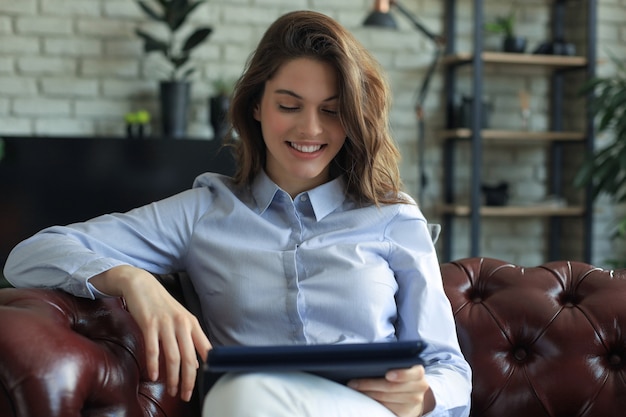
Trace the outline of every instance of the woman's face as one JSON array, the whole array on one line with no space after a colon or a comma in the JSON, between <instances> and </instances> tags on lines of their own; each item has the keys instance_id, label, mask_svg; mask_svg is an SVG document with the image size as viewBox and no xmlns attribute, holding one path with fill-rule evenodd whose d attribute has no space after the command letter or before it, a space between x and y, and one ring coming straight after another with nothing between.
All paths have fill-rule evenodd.
<instances>
[{"instance_id":1,"label":"woman's face","mask_svg":"<svg viewBox=\"0 0 626 417\"><path fill-rule=\"evenodd\" d=\"M329 165L345 143L346 134L339 120L338 80L334 67L329 63L306 58L298 58L285 63L272 78L266 81L263 95L259 104L254 110L254 118L260 122L267 153L265 170L270 178L293 197L299 193L313 188L330 180Z\"/></svg>"}]
</instances>

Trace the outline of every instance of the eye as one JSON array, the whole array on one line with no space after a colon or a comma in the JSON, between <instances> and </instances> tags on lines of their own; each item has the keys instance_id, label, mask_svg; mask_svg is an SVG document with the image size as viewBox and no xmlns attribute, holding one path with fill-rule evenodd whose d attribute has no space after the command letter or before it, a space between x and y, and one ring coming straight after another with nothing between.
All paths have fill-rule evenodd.
<instances>
[{"instance_id":1,"label":"eye","mask_svg":"<svg viewBox=\"0 0 626 417\"><path fill-rule=\"evenodd\" d=\"M328 109L322 109L322 113L323 112L331 116L336 116L340 113L336 110Z\"/></svg>"},{"instance_id":2,"label":"eye","mask_svg":"<svg viewBox=\"0 0 626 417\"><path fill-rule=\"evenodd\" d=\"M279 109L282 111L287 112L294 112L300 109L298 108L300 107L294 106L294 107L282 105L279 105Z\"/></svg>"}]
</instances>

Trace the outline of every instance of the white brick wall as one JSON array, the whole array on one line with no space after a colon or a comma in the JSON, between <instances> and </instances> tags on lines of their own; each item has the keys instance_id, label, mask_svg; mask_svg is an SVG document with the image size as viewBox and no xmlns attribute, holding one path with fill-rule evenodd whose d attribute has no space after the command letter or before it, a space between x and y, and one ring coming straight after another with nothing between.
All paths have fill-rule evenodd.
<instances>
[{"instance_id":1,"label":"white brick wall","mask_svg":"<svg viewBox=\"0 0 626 417\"><path fill-rule=\"evenodd\" d=\"M120 136L124 134L123 115L128 111L146 108L158 117L157 94L162 62L156 57L144 57L140 40L133 34L136 27L154 28L154 24L146 20L133 0L0 0L0 134ZM380 61L388 72L394 93L392 127L403 154L402 172L408 192L417 195L417 167L416 122L413 109L416 91L427 67L432 49L427 40L416 32L402 15L395 13L401 32L379 31L362 28L360 24L372 3L367 0L210 0L193 16L193 24L211 24L215 29L209 40L196 51L195 60L199 67L194 79L190 135L209 138L212 134L207 122L207 101L215 79L236 77L252 49L267 26L280 14L294 9L314 9L335 17L354 32ZM536 147L517 149L496 147L484 156L486 174L490 179L511 181L513 198L542 199L546 192L546 153ZM519 126L517 91L523 87L533 94L533 127L538 129L547 126L547 101L542 99L548 89L547 81L540 76L512 76L499 70L488 70L491 77L487 93L495 105L491 123L502 128ZM542 262L544 245L542 220L520 222L500 220L483 225L484 255L529 264ZM425 156L429 182L422 205L426 214L436 222L434 203L441 200L441 148L433 134L443 123L442 80L439 74L433 81L426 108L427 142ZM598 51L602 59L608 49L620 56L626 56L626 0L601 0L599 4ZM530 38L530 50L548 36L547 0L527 1L520 16L519 31ZM441 0L404 0L404 4L435 32L443 31L443 6ZM604 208L597 213L594 263L602 263L613 246L606 237L606 231L616 211ZM470 0L459 0L459 49L469 49L472 29ZM461 221L455 232L455 256L466 256L469 227ZM468 183L465 168L470 158L467 150L461 150L457 158L459 183ZM508 1L487 0L486 12L491 16L508 11ZM485 39L486 46L498 45L498 40L492 36ZM610 73L612 66L600 66L600 73ZM510 234L521 238L509 239Z\"/></svg>"}]
</instances>

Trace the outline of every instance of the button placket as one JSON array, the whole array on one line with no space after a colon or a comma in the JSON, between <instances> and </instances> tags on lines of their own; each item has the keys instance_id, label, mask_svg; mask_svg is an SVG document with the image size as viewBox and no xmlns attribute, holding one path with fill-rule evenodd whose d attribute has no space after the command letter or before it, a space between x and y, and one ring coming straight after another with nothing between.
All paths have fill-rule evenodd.
<instances>
[{"instance_id":1,"label":"button placket","mask_svg":"<svg viewBox=\"0 0 626 417\"><path fill-rule=\"evenodd\" d=\"M297 254L301 239L302 233L302 224L296 203L289 198L282 200L286 206L285 211L289 213L291 227L291 231L288 245L283 254L283 263L285 275L287 291L286 302L286 309L289 320L292 326L292 335L294 342L301 342L305 341L303 318L300 313L301 295L299 283L299 266L297 260Z\"/></svg>"}]
</instances>

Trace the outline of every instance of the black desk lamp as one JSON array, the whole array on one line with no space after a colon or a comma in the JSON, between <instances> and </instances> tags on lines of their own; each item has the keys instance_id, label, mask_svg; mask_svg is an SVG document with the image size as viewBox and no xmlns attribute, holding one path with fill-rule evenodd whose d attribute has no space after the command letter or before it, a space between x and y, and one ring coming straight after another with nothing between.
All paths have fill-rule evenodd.
<instances>
[{"instance_id":1,"label":"black desk lamp","mask_svg":"<svg viewBox=\"0 0 626 417\"><path fill-rule=\"evenodd\" d=\"M397 29L397 24L390 12L391 5L400 11L413 25L416 29L432 41L435 46L433 58L425 77L418 91L415 110L418 121L418 161L420 172L420 186L418 196L418 203L422 204L423 198L423 191L427 182L424 166L424 148L425 136L423 105L426 98L430 82L438 64L440 58L443 54L445 45L445 39L441 36L435 34L429 30L407 9L399 2L395 0L375 0L373 10L363 23L366 26L372 26L393 29Z\"/></svg>"}]
</instances>

